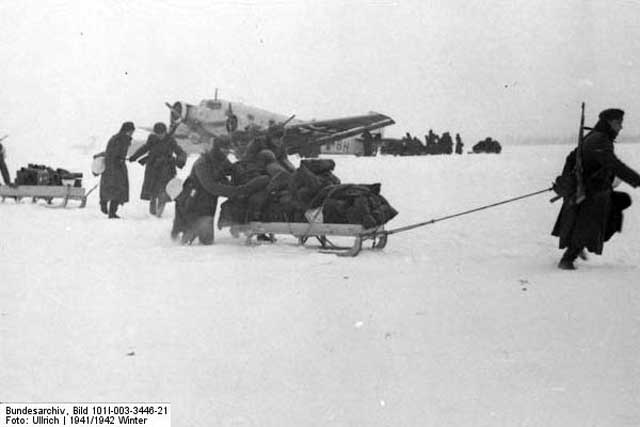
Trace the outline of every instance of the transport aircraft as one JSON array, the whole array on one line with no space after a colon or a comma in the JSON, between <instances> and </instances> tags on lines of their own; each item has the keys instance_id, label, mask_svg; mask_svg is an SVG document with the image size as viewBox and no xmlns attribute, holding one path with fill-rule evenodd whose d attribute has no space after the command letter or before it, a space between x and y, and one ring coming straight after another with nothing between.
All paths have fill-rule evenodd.
<instances>
[{"instance_id":1,"label":"transport aircraft","mask_svg":"<svg viewBox=\"0 0 640 427\"><path fill-rule=\"evenodd\" d=\"M173 136L186 150L202 151L212 144L214 137L229 136L235 153L242 154L244 148L251 139L265 132L272 126L284 126L284 135L283 140L289 154L298 154L302 157L314 157L321 153L338 154L372 155L370 150L366 150L361 134L369 136L372 131L378 130L395 123L393 119L386 115L374 112L366 114L325 120L302 121L292 116L270 112L257 107L218 98L216 89L215 98L202 100L198 106L180 101L166 104L170 111L170 124L175 127Z\"/></svg>"}]
</instances>

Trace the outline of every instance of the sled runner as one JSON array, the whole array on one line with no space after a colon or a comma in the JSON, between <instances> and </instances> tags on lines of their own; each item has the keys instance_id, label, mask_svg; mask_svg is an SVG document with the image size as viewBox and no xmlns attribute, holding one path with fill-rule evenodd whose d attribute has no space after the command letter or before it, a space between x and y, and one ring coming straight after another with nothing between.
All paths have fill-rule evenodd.
<instances>
[{"instance_id":1,"label":"sled runner","mask_svg":"<svg viewBox=\"0 0 640 427\"><path fill-rule=\"evenodd\" d=\"M362 248L364 240L372 240L372 249L377 250L383 249L387 242L387 236L383 232L384 226L367 229L358 224L307 223L267 222L250 222L247 224L233 225L231 231L233 235L238 237L240 232L246 235L246 244L251 245L254 237L262 235L268 235L271 242L275 241L275 234L288 234L297 237L299 245L304 245L311 236L320 243L321 253L334 253L339 256L345 256L354 257L358 255ZM353 246L336 246L326 236L337 236L354 237Z\"/></svg>"},{"instance_id":2,"label":"sled runner","mask_svg":"<svg viewBox=\"0 0 640 427\"><path fill-rule=\"evenodd\" d=\"M61 207L65 207L70 199L80 201L80 208L84 208L86 205L87 198L92 191L96 188L95 186L85 193L85 188L81 187L76 187L69 185L20 185L15 187L7 186L0 186L0 196L3 202L7 198L13 198L18 202L23 198L31 198L34 203L39 199L45 199L49 205L54 198L62 198L63 200Z\"/></svg>"}]
</instances>

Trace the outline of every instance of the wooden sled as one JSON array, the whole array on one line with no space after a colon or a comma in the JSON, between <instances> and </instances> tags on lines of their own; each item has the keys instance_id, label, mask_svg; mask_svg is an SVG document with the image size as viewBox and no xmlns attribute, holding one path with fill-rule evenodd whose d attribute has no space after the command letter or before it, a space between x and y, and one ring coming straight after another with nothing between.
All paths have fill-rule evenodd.
<instances>
[{"instance_id":1,"label":"wooden sled","mask_svg":"<svg viewBox=\"0 0 640 427\"><path fill-rule=\"evenodd\" d=\"M276 234L288 234L297 237L299 245L304 245L311 236L320 243L321 253L334 253L339 256L355 257L360 253L364 241L372 240L372 249L381 251L387 244L387 235L381 232L385 230L383 226L367 229L357 224L303 223L269 222L249 222L251 223L233 226L231 231L233 235L238 236L240 232L246 235L246 245L252 244L252 239L259 235L267 235L273 243ZM326 236L339 236L354 237L353 246L335 246Z\"/></svg>"},{"instance_id":2,"label":"wooden sled","mask_svg":"<svg viewBox=\"0 0 640 427\"><path fill-rule=\"evenodd\" d=\"M49 186L47 185L21 185L16 187L6 186L0 186L0 196L3 202L7 198L13 198L18 202L23 198L31 198L33 203L40 199L44 199L49 205L54 198L62 198L63 200L61 207L66 207L69 200L80 200L80 209L86 206L87 196L98 186L95 186L85 194L85 189L82 187L74 187L70 185Z\"/></svg>"}]
</instances>

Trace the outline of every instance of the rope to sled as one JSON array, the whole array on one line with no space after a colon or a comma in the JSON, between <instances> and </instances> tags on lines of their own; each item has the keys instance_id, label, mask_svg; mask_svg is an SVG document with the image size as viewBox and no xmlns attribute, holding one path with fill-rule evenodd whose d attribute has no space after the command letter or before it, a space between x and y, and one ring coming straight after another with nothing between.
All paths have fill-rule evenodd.
<instances>
[{"instance_id":1,"label":"rope to sled","mask_svg":"<svg viewBox=\"0 0 640 427\"><path fill-rule=\"evenodd\" d=\"M552 191L552 187L550 187L545 189L523 195L502 201L465 211L434 219L389 230L385 230L368 234L365 234L368 236L389 235L411 230L417 228L427 225L472 213L505 204L551 191Z\"/></svg>"}]
</instances>

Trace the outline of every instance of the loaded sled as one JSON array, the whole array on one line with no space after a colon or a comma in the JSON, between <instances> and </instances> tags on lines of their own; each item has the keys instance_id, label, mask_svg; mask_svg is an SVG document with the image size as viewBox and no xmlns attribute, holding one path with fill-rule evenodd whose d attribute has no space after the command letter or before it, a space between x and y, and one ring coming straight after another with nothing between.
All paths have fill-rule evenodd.
<instances>
[{"instance_id":1,"label":"loaded sled","mask_svg":"<svg viewBox=\"0 0 640 427\"><path fill-rule=\"evenodd\" d=\"M330 159L302 160L299 168L292 173L280 165L269 150L262 150L259 154L266 152L271 153L263 163L246 160L241 160L220 171L232 177L230 182L224 177L208 183L208 179L215 174L198 173L197 165L214 164L216 158L206 155L194 163L194 170L182 187L182 191L176 198L176 214L171 235L175 239L182 233L182 244L191 244L197 236L202 244L213 244L213 234L211 228L213 217L206 215L211 211L215 212L218 194L228 198L221 206L217 226L219 230L228 227L235 238L244 233L246 244L269 242L274 243L276 235L290 235L295 237L301 246L314 241L319 242L321 252L334 253L340 256L357 256L367 240L372 240L372 249L378 250L385 247L387 240L384 224L393 218L397 213L380 194L380 184L341 184L339 179L331 173L336 163ZM332 240L334 236L343 242L352 237L353 242L346 246L335 244Z\"/></svg>"},{"instance_id":2,"label":"loaded sled","mask_svg":"<svg viewBox=\"0 0 640 427\"><path fill-rule=\"evenodd\" d=\"M245 244L250 245L254 244L254 238L275 242L275 235L282 234L292 235L298 239L298 244L305 245L310 238L315 238L320 244L321 253L334 253L339 256L355 257L359 254L366 240L372 240L372 250L381 250L386 246L387 236L384 232L384 226L375 227L367 229L358 224L307 223L271 222L259 222L253 221L246 224L235 225L231 227L231 234L239 238L240 232L246 236ZM353 246L340 246L333 243L327 236L333 236L354 237Z\"/></svg>"},{"instance_id":3,"label":"loaded sled","mask_svg":"<svg viewBox=\"0 0 640 427\"><path fill-rule=\"evenodd\" d=\"M53 198L63 198L62 208L66 206L69 200L79 200L81 209L85 207L88 195L97 187L97 185L87 192L82 186L83 173L73 173L61 168L54 169L45 165L31 164L27 164L29 165L18 170L16 174L15 185L0 187L0 196L3 202L7 197L14 198L17 203L24 198L31 198L34 203L41 198L51 205Z\"/></svg>"},{"instance_id":4,"label":"loaded sled","mask_svg":"<svg viewBox=\"0 0 640 427\"><path fill-rule=\"evenodd\" d=\"M388 241L383 225L394 217L397 213L380 194L380 184L341 184L339 179L331 172L335 166L334 161L329 159L301 160L301 166L292 174L277 172L268 182L266 191L258 191L248 196L244 202L232 199L227 200L222 204L218 228L230 225L232 235L237 236L244 233L247 244L264 241L275 241L275 234L293 235L301 246L314 241L319 242L321 252L353 257L359 254L368 239L372 242L371 248L375 250L383 249ZM336 244L332 241L332 237L339 237L342 242L352 237L353 243L347 246ZM238 184L243 185L242 180Z\"/></svg>"},{"instance_id":5,"label":"loaded sled","mask_svg":"<svg viewBox=\"0 0 640 427\"><path fill-rule=\"evenodd\" d=\"M70 185L19 185L17 186L0 186L0 196L3 202L7 198L14 198L16 202L20 202L24 198L31 198L33 203L41 198L51 205L53 198L63 198L61 207L66 207L69 200L80 200L79 208L85 208L88 195L97 187L93 187L87 193L83 187L77 187Z\"/></svg>"}]
</instances>

